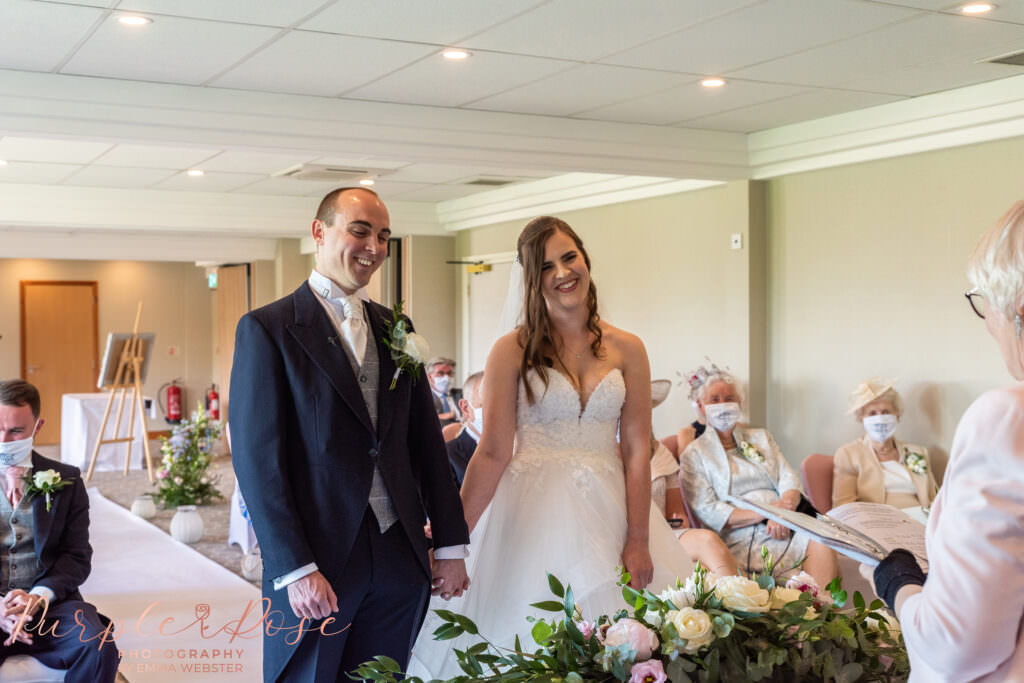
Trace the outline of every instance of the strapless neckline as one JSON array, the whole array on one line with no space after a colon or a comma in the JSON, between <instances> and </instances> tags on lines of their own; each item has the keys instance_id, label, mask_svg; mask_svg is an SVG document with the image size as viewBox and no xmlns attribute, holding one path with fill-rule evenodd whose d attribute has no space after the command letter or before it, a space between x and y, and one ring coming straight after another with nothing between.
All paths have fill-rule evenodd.
<instances>
[{"instance_id":1,"label":"strapless neckline","mask_svg":"<svg viewBox=\"0 0 1024 683\"><path fill-rule=\"evenodd\" d=\"M615 367L605 373L590 393L585 402L581 394L576 389L572 382L562 372L549 368L551 373L560 377L576 397L578 410L577 413L580 419L585 415L587 408L589 408L595 396L601 389L612 374L617 372L621 377L622 373L619 368Z\"/></svg>"}]
</instances>

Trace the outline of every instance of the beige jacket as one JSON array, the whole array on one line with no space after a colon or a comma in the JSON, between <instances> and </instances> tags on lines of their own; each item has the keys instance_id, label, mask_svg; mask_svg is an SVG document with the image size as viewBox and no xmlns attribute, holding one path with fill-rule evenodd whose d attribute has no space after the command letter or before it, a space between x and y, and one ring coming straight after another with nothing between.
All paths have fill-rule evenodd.
<instances>
[{"instance_id":1,"label":"beige jacket","mask_svg":"<svg viewBox=\"0 0 1024 683\"><path fill-rule=\"evenodd\" d=\"M852 502L890 503L888 494L884 486L884 470L874 453L868 435L840 447L835 454L833 465L833 507ZM923 507L929 507L937 492L937 486L933 472L933 464L927 449L921 446L896 440L895 443L902 463L909 452L924 454L927 464L927 471L923 474L910 473L911 479L917 492L918 503Z\"/></svg>"}]
</instances>

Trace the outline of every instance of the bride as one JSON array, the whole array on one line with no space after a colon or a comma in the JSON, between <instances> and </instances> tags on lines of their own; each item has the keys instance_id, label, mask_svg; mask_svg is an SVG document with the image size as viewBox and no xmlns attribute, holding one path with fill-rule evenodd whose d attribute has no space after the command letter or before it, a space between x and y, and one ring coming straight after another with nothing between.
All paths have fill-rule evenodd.
<instances>
[{"instance_id":1,"label":"bride","mask_svg":"<svg viewBox=\"0 0 1024 683\"><path fill-rule=\"evenodd\" d=\"M590 260L577 233L558 218L542 217L529 222L518 239L517 250L524 276L523 324L497 341L486 362L483 404L488 405L482 437L468 467L461 494L471 539L467 568L473 583L465 595L444 603L434 598L429 609L443 608L473 619L481 634L500 647L512 648L517 634L525 651L536 649L525 616L548 616L528 604L550 599L546 571L571 585L585 620L624 609L616 568L624 565L635 588L649 586L656 592L692 572L691 561L651 501L649 467L651 411L650 372L646 351L640 339L599 319L596 290L590 276ZM465 636L453 641L433 641L432 634L441 621L431 610L414 646L409 673L425 679L447 679L461 674L452 648L464 649L478 638Z\"/></svg>"}]
</instances>

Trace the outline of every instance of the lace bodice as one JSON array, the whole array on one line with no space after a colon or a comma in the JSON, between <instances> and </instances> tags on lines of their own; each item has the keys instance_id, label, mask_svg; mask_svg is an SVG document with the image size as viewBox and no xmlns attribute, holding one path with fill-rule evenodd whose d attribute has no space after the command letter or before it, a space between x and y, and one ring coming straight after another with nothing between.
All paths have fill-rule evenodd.
<instances>
[{"instance_id":1,"label":"lace bodice","mask_svg":"<svg viewBox=\"0 0 1024 683\"><path fill-rule=\"evenodd\" d=\"M517 407L517 425L515 455L508 468L514 473L547 464L562 463L580 466L591 471L621 469L617 433L621 410L625 397L625 382L620 370L614 369L606 374L594 389L582 411L580 396L565 376L553 369L548 372L549 381L547 390L535 372L530 371L520 383ZM530 381L537 401L532 406L527 402L524 381Z\"/></svg>"}]
</instances>

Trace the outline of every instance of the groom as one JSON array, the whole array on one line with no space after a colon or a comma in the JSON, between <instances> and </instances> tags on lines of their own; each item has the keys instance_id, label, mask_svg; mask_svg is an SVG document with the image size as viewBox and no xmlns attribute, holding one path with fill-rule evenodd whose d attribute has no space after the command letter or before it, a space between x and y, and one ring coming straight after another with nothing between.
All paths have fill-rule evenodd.
<instances>
[{"instance_id":1,"label":"groom","mask_svg":"<svg viewBox=\"0 0 1024 683\"><path fill-rule=\"evenodd\" d=\"M375 192L359 188L342 188L329 193L322 201L312 224L317 264L309 279L290 295L245 315L238 324L231 382L230 420L234 466L264 558L263 596L271 603L267 620L286 631L264 628L264 681L335 681L377 654L397 660L404 670L431 591L446 598L461 594L468 585L464 561L468 534L458 493L450 471L428 383L422 370L401 373L394 388L389 387L397 368L385 343L390 310L357 296L388 255L389 213ZM435 553L431 563L423 530L426 516L430 517ZM294 626L308 618L300 641Z\"/></svg>"}]
</instances>

